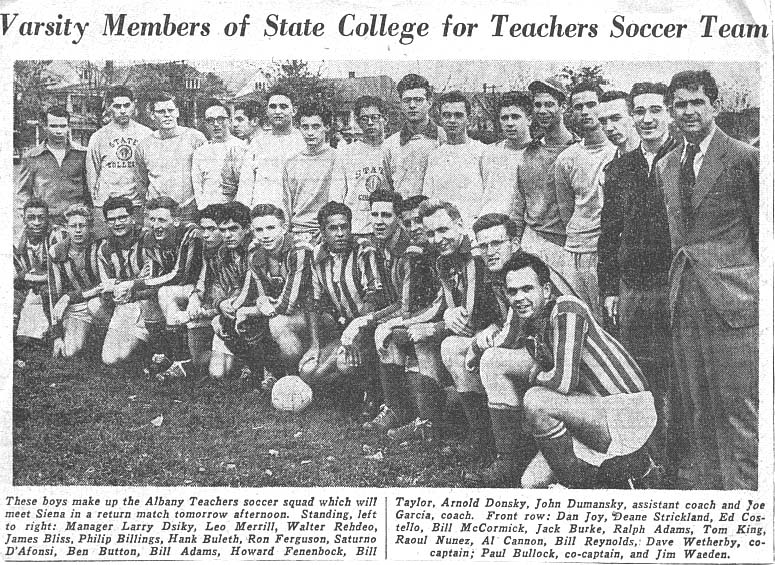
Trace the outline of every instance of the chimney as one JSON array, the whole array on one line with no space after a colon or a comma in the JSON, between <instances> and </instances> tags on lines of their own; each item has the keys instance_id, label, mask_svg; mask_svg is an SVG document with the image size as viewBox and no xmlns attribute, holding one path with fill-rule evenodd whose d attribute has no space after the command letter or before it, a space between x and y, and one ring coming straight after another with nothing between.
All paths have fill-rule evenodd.
<instances>
[{"instance_id":1,"label":"chimney","mask_svg":"<svg viewBox=\"0 0 775 565\"><path fill-rule=\"evenodd\" d=\"M355 71L349 71L348 76L348 78L353 79L357 76L356 75Z\"/></svg>"}]
</instances>

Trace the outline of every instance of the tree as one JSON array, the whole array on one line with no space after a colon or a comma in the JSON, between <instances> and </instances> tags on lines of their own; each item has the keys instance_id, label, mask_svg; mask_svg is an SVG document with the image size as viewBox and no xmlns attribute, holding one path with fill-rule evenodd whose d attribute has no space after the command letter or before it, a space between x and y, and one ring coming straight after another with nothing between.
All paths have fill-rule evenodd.
<instances>
[{"instance_id":1,"label":"tree","mask_svg":"<svg viewBox=\"0 0 775 565\"><path fill-rule=\"evenodd\" d=\"M565 66L560 73L560 76L566 79L569 84L569 88L572 88L578 84L590 82L599 86L609 85L610 81L604 76L604 70L599 64L592 66L583 66L576 68Z\"/></svg>"},{"instance_id":2,"label":"tree","mask_svg":"<svg viewBox=\"0 0 775 565\"><path fill-rule=\"evenodd\" d=\"M51 60L42 60L30 61L20 60L14 62L14 114L13 121L14 129L18 134L18 139L13 140L15 146L26 146L35 143L35 125L28 123L36 121L40 118L40 113L44 106L46 89L54 81L47 71Z\"/></svg>"}]
</instances>

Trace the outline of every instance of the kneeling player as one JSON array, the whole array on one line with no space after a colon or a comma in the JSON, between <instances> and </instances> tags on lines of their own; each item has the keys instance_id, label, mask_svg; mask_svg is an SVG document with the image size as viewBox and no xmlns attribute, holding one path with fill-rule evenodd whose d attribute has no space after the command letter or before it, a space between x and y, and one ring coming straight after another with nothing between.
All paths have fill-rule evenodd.
<instances>
[{"instance_id":1,"label":"kneeling player","mask_svg":"<svg viewBox=\"0 0 775 565\"><path fill-rule=\"evenodd\" d=\"M68 237L57 243L51 247L49 277L54 307L52 315L52 330L54 338L53 355L69 358L78 354L83 348L94 317L104 311L100 294L102 289L99 277L98 249L102 240L94 240L92 232L92 210L83 204L72 204L64 213Z\"/></svg>"},{"instance_id":2,"label":"kneeling player","mask_svg":"<svg viewBox=\"0 0 775 565\"><path fill-rule=\"evenodd\" d=\"M506 264L506 290L511 306L509 320L492 347L481 354L480 371L490 402L513 412L511 437L517 437L520 424L520 391L528 388L522 401L527 429L535 438L541 452L529 465L522 477L522 487L534 488L548 485L554 477L564 486L582 488L596 486L601 479L615 479L613 484L638 482L653 469L644 445L657 423L653 397L640 370L631 357L595 320L586 304L574 296L553 296L549 269L541 259L529 254L519 254ZM515 453L502 451L509 441L499 441L499 457L509 460Z\"/></svg>"}]
</instances>

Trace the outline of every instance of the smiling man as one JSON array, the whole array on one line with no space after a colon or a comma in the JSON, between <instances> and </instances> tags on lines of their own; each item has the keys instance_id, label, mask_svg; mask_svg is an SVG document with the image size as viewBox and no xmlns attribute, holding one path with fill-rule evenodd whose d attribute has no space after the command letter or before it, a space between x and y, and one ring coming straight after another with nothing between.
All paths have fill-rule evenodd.
<instances>
[{"instance_id":1,"label":"smiling man","mask_svg":"<svg viewBox=\"0 0 775 565\"><path fill-rule=\"evenodd\" d=\"M674 256L669 276L674 352L682 403L681 426L689 438L688 449L681 449L682 459L679 463L679 486L693 488L756 489L758 485L758 436L759 188L759 151L728 136L714 123L719 110L718 86L708 70L681 72L672 77L667 94L673 116L683 136L683 141L657 164L657 184L664 195Z\"/></svg>"},{"instance_id":2,"label":"smiling man","mask_svg":"<svg viewBox=\"0 0 775 565\"><path fill-rule=\"evenodd\" d=\"M136 161L136 149L139 142L150 135L152 131L134 120L135 112L135 98L132 90L124 86L116 86L108 89L105 98L110 122L93 134L89 140L86 162L87 182L95 208L101 207L107 198L125 196L133 202L137 224L142 224L145 196ZM102 238L110 231L99 212L95 217L95 233Z\"/></svg>"},{"instance_id":3,"label":"smiling man","mask_svg":"<svg viewBox=\"0 0 775 565\"><path fill-rule=\"evenodd\" d=\"M158 129L151 135L140 141L137 146L137 162L142 186L147 192L147 198L168 197L178 203L181 220L191 222L197 220L197 210L192 179L192 163L194 151L206 142L205 136L197 130L178 125L179 110L173 97L165 93L158 93L150 98L149 105L154 122Z\"/></svg>"}]
</instances>

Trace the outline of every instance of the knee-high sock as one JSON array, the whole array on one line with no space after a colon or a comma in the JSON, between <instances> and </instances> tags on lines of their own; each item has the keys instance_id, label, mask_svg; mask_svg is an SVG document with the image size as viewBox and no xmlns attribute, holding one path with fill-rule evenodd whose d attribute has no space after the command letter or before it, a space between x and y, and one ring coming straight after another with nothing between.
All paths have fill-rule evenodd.
<instances>
[{"instance_id":1,"label":"knee-high sock","mask_svg":"<svg viewBox=\"0 0 775 565\"><path fill-rule=\"evenodd\" d=\"M404 384L404 367L400 365L388 363L379 363L379 373L384 399L384 403L391 409L400 414L406 414L409 410L409 401L408 392Z\"/></svg>"},{"instance_id":2,"label":"knee-high sock","mask_svg":"<svg viewBox=\"0 0 775 565\"><path fill-rule=\"evenodd\" d=\"M564 425L548 435L536 436L536 440L542 452L550 467L562 485L572 488L590 488L594 486L598 475L598 468L580 459L575 455L571 436Z\"/></svg>"},{"instance_id":3,"label":"knee-high sock","mask_svg":"<svg viewBox=\"0 0 775 565\"><path fill-rule=\"evenodd\" d=\"M414 392L418 415L421 419L430 421L437 425L441 422L445 397L443 390L435 379L421 374L415 373L412 379L412 387Z\"/></svg>"},{"instance_id":4,"label":"knee-high sock","mask_svg":"<svg viewBox=\"0 0 775 565\"><path fill-rule=\"evenodd\" d=\"M177 325L175 326L167 326L167 333L171 336L172 346L173 361L185 361L191 359L188 342L188 329L183 325Z\"/></svg>"},{"instance_id":5,"label":"knee-high sock","mask_svg":"<svg viewBox=\"0 0 775 565\"><path fill-rule=\"evenodd\" d=\"M522 410L516 407L506 408L498 408L490 407L489 410L496 450L500 458L511 465L514 473L521 473L529 463L537 451L533 437L522 429Z\"/></svg>"}]
</instances>

